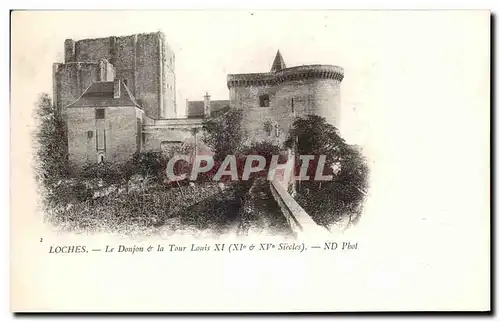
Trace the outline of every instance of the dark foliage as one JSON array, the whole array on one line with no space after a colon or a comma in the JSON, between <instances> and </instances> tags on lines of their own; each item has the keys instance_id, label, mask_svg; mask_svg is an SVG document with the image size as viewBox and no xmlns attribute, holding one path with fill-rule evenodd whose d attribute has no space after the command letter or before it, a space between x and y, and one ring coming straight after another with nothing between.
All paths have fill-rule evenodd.
<instances>
[{"instance_id":1,"label":"dark foliage","mask_svg":"<svg viewBox=\"0 0 500 322\"><path fill-rule=\"evenodd\" d=\"M252 155L256 155L264 157L265 161L265 168L259 172L251 173L250 180L252 181L256 178L267 178L268 173L271 162L273 155L278 155L280 156L278 160L279 163L284 163L285 159L284 155L282 155L280 148L272 143L267 141L262 141L260 142L252 143L251 145L243 148L240 155L241 163L244 164L247 156ZM258 161L253 161L252 166L256 166ZM243 172L243 166L238 170L241 171L241 176Z\"/></svg>"},{"instance_id":2,"label":"dark foliage","mask_svg":"<svg viewBox=\"0 0 500 322\"><path fill-rule=\"evenodd\" d=\"M56 201L58 197L57 193L60 182L66 178L70 172L69 169L67 153L67 135L65 123L53 105L51 100L47 93L42 93L39 98L36 104L35 117L38 124L35 134L35 142L36 158L35 167L36 177L42 188L42 195L44 195L49 203Z\"/></svg>"},{"instance_id":3,"label":"dark foliage","mask_svg":"<svg viewBox=\"0 0 500 322\"><path fill-rule=\"evenodd\" d=\"M325 226L349 217L349 223L355 223L362 211L362 207L368 184L368 167L365 159L361 153L356 147L348 145L340 135L337 129L326 122L324 118L312 114L303 118L298 118L295 122L284 145L295 150L297 155L312 155L316 158L310 163L307 173L311 179L297 183L297 200L317 223ZM326 161L323 174L328 175L333 175L333 181L313 181L316 172L317 162L320 155L326 155Z\"/></svg>"},{"instance_id":4,"label":"dark foliage","mask_svg":"<svg viewBox=\"0 0 500 322\"><path fill-rule=\"evenodd\" d=\"M148 151L135 154L131 161L129 165L134 171L137 175L138 174L144 178L152 178L158 182L163 182L166 177L166 171L167 159L161 152Z\"/></svg>"}]
</instances>

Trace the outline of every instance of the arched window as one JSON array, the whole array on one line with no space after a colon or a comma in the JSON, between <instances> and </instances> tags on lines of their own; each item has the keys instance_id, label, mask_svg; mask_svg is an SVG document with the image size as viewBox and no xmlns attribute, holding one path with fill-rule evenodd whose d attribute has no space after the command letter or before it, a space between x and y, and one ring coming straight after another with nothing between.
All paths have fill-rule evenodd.
<instances>
[{"instance_id":1,"label":"arched window","mask_svg":"<svg viewBox=\"0 0 500 322\"><path fill-rule=\"evenodd\" d=\"M105 161L105 153L104 151L100 151L97 156L97 162L100 163L104 163Z\"/></svg>"}]
</instances>

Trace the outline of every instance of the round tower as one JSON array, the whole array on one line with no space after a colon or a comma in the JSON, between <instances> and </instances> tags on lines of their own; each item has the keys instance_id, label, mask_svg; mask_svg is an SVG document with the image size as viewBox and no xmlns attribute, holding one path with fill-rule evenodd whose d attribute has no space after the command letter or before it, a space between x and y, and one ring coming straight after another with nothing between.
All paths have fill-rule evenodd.
<instances>
[{"instance_id":1,"label":"round tower","mask_svg":"<svg viewBox=\"0 0 500 322\"><path fill-rule=\"evenodd\" d=\"M276 78L279 85L276 97L281 101L279 105L288 105L292 113L297 117L311 114L324 117L328 122L338 128L340 121L340 84L344 76L343 70L341 67L329 65L307 65L284 69L276 73Z\"/></svg>"},{"instance_id":2,"label":"round tower","mask_svg":"<svg viewBox=\"0 0 500 322\"><path fill-rule=\"evenodd\" d=\"M340 84L344 76L343 68L331 65L309 65L293 67L287 67L280 52L278 51L272 64L270 72L264 73L238 74L229 74L227 78L231 107L243 109L244 115L243 123L251 138L270 140L280 143L284 141L296 117L300 117L308 115L316 115L324 117L327 122L338 128L340 123ZM270 122L276 122L276 131L268 132L266 125Z\"/></svg>"}]
</instances>

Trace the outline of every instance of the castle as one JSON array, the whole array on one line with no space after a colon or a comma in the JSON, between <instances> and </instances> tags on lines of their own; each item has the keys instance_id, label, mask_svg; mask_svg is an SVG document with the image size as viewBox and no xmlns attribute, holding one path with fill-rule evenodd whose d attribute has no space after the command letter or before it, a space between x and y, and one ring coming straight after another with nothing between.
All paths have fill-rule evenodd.
<instances>
[{"instance_id":1,"label":"castle","mask_svg":"<svg viewBox=\"0 0 500 322\"><path fill-rule=\"evenodd\" d=\"M248 131L248 141L268 140L278 144L284 141L295 117L310 114L323 115L333 126L338 126L340 114L340 84L343 78L343 68L330 65L309 65L287 68L280 52L276 54L270 72L246 74L228 74L227 85L229 92L229 100L211 100L207 92L203 101L186 101L187 118L179 118L177 111L175 76L175 54L168 45L162 32L128 36L65 41L64 63L55 63L53 67L54 105L67 122L69 162L78 165L105 161L118 162L127 161L135 152L167 150L171 147L199 141L203 120L220 115L229 108L237 108L243 110L243 126Z\"/></svg>"}]
</instances>

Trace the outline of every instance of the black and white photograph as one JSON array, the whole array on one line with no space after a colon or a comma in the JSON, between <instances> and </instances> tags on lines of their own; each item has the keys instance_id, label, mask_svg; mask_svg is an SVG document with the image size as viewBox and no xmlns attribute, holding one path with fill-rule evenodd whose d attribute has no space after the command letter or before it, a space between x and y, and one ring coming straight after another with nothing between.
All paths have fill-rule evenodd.
<instances>
[{"instance_id":1,"label":"black and white photograph","mask_svg":"<svg viewBox=\"0 0 500 322\"><path fill-rule=\"evenodd\" d=\"M270 312L488 310L490 167L490 15L489 11L223 10L117 10L45 11L15 10L11 12L11 252L11 277L11 309L26 311ZM331 297L317 295L335 289L340 290ZM170 288L170 294L159 296L160 288ZM30 297L22 295L33 287Z\"/></svg>"},{"instance_id":2,"label":"black and white photograph","mask_svg":"<svg viewBox=\"0 0 500 322\"><path fill-rule=\"evenodd\" d=\"M368 190L368 165L359 146L347 143L338 129L341 111L341 84L345 71L341 66L321 64L304 64L288 67L279 48L274 57L269 57L269 69L263 72L227 74L227 81L218 87L227 87L226 96L215 99L202 90L194 99L176 100L176 56L162 31L129 35L64 41L64 62L53 62L53 93L40 93L37 115L40 122L35 138L38 147L36 164L48 222L64 228L78 231L109 230L172 234L179 230L193 233L266 233L293 236L309 230L318 231L344 230L361 218L363 202Z\"/></svg>"}]
</instances>

